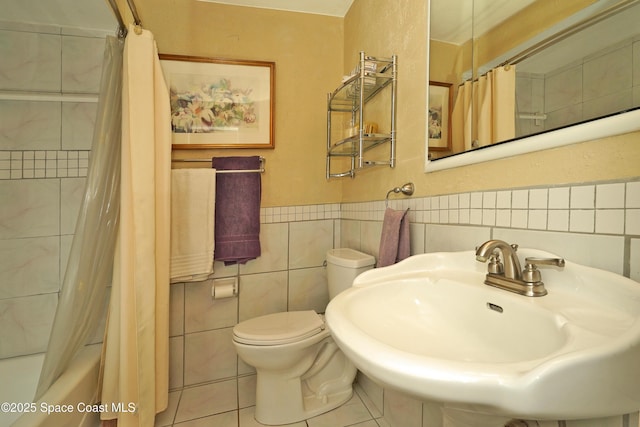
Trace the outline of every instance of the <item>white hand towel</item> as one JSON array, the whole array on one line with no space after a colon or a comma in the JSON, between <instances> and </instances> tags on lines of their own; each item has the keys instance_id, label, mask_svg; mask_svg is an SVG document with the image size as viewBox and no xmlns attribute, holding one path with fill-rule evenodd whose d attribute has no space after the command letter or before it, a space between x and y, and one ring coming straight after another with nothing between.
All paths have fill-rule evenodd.
<instances>
[{"instance_id":1,"label":"white hand towel","mask_svg":"<svg viewBox=\"0 0 640 427\"><path fill-rule=\"evenodd\" d=\"M215 169L172 169L171 208L171 282L199 281L207 279L213 272L214 238L216 173Z\"/></svg>"}]
</instances>

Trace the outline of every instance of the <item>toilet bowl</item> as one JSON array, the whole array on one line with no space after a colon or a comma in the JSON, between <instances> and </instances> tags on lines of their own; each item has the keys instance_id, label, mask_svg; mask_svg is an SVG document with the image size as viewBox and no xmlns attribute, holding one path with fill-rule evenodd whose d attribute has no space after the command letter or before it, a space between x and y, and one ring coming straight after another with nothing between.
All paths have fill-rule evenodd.
<instances>
[{"instance_id":1,"label":"toilet bowl","mask_svg":"<svg viewBox=\"0 0 640 427\"><path fill-rule=\"evenodd\" d=\"M288 424L304 420L336 408L350 399L352 395L352 384L357 372L355 367L338 348L331 335L322 315L312 310L274 313L239 322L233 329L233 343L240 358L249 365L255 367L257 375L255 419L262 424L269 425ZM373 267L375 260L372 256L349 249L331 249L327 255L327 263L330 299L350 286L357 275Z\"/></svg>"}]
</instances>

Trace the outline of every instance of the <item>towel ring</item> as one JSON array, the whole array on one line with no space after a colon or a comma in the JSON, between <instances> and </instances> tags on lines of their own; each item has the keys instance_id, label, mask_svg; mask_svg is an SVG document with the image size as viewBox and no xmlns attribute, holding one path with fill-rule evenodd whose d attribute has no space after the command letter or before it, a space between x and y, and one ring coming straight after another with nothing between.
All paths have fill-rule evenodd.
<instances>
[{"instance_id":1,"label":"towel ring","mask_svg":"<svg viewBox=\"0 0 640 427\"><path fill-rule=\"evenodd\" d=\"M388 191L385 198L385 207L388 207L389 197L390 193L402 193L407 196L411 196L414 192L415 188L414 184L411 182L405 184L401 187L396 187Z\"/></svg>"}]
</instances>

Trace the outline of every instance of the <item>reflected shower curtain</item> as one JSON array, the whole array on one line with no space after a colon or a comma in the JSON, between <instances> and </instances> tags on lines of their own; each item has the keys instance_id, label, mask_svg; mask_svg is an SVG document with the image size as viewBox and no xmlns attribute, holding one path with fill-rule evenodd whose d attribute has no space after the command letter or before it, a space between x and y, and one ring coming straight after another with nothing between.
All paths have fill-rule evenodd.
<instances>
[{"instance_id":1,"label":"reflected shower curtain","mask_svg":"<svg viewBox=\"0 0 640 427\"><path fill-rule=\"evenodd\" d=\"M121 123L122 56L124 41L108 36L106 40L97 117L93 135L91 161L77 223L48 346L35 398L39 399L66 369L77 352L86 342L99 323L106 303L107 287L111 281L114 250L119 220L120 150Z\"/></svg>"},{"instance_id":2,"label":"reflected shower curtain","mask_svg":"<svg viewBox=\"0 0 640 427\"><path fill-rule=\"evenodd\" d=\"M154 425L155 414L166 408L168 399L169 256L171 138L169 94L162 72L153 35L147 30L136 30L131 25L125 44L123 75L121 214L119 232L114 263L113 282L107 329L103 351L102 402L110 408L112 403L136 404L135 412L105 412L100 415L104 421L116 419L119 427L137 426L150 427Z\"/></svg>"},{"instance_id":3,"label":"reflected shower curtain","mask_svg":"<svg viewBox=\"0 0 640 427\"><path fill-rule=\"evenodd\" d=\"M473 82L468 81L459 87L452 115L452 135L454 148L465 151L470 149L489 145L515 137L515 118L516 110L515 93L516 73L514 64L493 69Z\"/></svg>"}]
</instances>

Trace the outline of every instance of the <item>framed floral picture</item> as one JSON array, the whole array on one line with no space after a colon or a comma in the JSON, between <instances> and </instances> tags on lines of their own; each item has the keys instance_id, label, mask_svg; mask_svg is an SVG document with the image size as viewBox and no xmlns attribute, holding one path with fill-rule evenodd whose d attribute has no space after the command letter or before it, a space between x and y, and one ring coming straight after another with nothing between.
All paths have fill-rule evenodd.
<instances>
[{"instance_id":1,"label":"framed floral picture","mask_svg":"<svg viewBox=\"0 0 640 427\"><path fill-rule=\"evenodd\" d=\"M172 137L172 146L179 149L224 148L274 148L274 114L275 62L252 61L160 54L160 60L170 93Z\"/></svg>"},{"instance_id":2,"label":"framed floral picture","mask_svg":"<svg viewBox=\"0 0 640 427\"><path fill-rule=\"evenodd\" d=\"M446 151L451 150L451 124L452 100L453 96L451 83L444 83L429 81L429 93L428 97L429 101L428 110L428 144L429 150L436 151Z\"/></svg>"}]
</instances>

